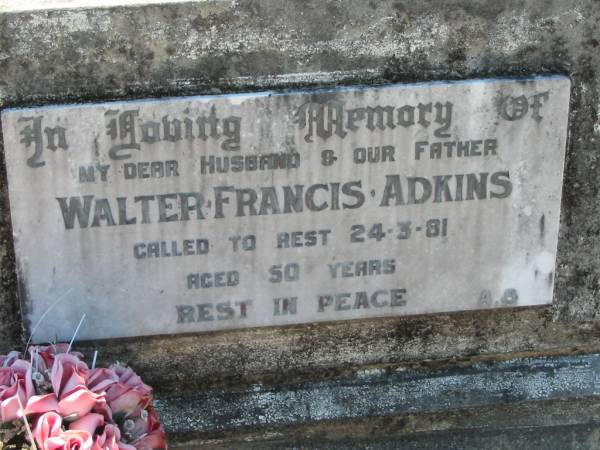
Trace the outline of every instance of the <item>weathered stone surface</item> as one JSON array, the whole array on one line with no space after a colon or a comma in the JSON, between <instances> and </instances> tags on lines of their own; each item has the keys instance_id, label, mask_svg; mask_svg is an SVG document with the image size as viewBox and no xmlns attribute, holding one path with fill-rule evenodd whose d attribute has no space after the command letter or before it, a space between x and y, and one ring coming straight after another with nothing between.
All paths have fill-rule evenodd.
<instances>
[{"instance_id":1,"label":"weathered stone surface","mask_svg":"<svg viewBox=\"0 0 600 450\"><path fill-rule=\"evenodd\" d=\"M119 337L480 309L548 304L552 299L570 84L566 76L514 80L485 80L277 94L269 93L10 110L2 114L13 224L27 331L37 330L33 341L68 340L80 316L88 319L78 333L80 339Z\"/></svg>"},{"instance_id":2,"label":"weathered stone surface","mask_svg":"<svg viewBox=\"0 0 600 450\"><path fill-rule=\"evenodd\" d=\"M576 357L538 358L492 362L462 368L458 367L435 369L426 372L399 367L370 368L325 381L289 383L276 390L258 384L243 392L224 392L217 390L198 395L193 392L184 394L159 396L159 404L175 430L184 433L217 431L224 432L237 428L288 426L327 420L351 419L373 416L389 416L411 413L427 413L531 401L550 401L560 399L599 396L600 370L600 356L596 354Z\"/></svg>"},{"instance_id":3,"label":"weathered stone surface","mask_svg":"<svg viewBox=\"0 0 600 450\"><path fill-rule=\"evenodd\" d=\"M168 395L160 398L159 405L167 422L173 425L172 434L184 443L181 448L397 448L400 442L403 448L564 448L597 448L598 421L600 413L597 384L600 374L597 369L598 354L576 357L538 358L484 363L473 366L416 371L402 367L373 367L326 381L290 384L277 390L258 384L244 392L213 391L203 395ZM561 433L553 434L551 429L560 429Z\"/></svg>"},{"instance_id":4,"label":"weathered stone surface","mask_svg":"<svg viewBox=\"0 0 600 450\"><path fill-rule=\"evenodd\" d=\"M569 75L573 81L570 140L567 157L555 303L551 308L534 311L510 311L492 315L473 313L375 323L327 325L289 330L281 337L269 330L201 338L207 345L194 345L190 337L176 342L161 339L128 341L119 352L113 347L102 348L108 359L113 351L146 370L158 364L167 367L169 358L180 360L180 370L197 374L186 380L200 385L214 382L216 375L238 379L258 373L272 374L302 367L327 368L339 363L352 364L416 358L417 354L436 358L517 351L570 351L571 347L592 346L598 334L594 320L598 313L596 297L600 251L597 218L600 206L593 199L599 187L597 174L598 132L598 22L600 13L593 1L552 2L540 1L447 2L441 11L438 3L294 2L285 5L265 0L240 3L184 3L176 5L1 14L0 101L3 107L154 95L232 91L305 86L471 77L479 75L518 75L553 71ZM8 198L2 197L2 233L2 325L2 347L7 350L20 341L16 281L8 223ZM151 348L156 357L146 357L140 348ZM287 349L296 342L297 353L289 354ZM149 376L168 381L157 372ZM240 355L248 362L239 364Z\"/></svg>"},{"instance_id":5,"label":"weathered stone surface","mask_svg":"<svg viewBox=\"0 0 600 450\"><path fill-rule=\"evenodd\" d=\"M327 423L315 428L271 429L259 436L250 434L237 435L233 438L219 438L199 440L169 447L190 450L210 449L215 450L224 450L234 448L244 450L320 449L325 448L333 450L395 450L399 448L419 450L435 450L442 448L449 450L479 450L483 448L494 449L529 450L533 448L540 450L568 449L573 450L585 450L598 448L597 443L600 436L600 427L593 422L589 423L530 427L518 424L509 428L471 428L418 432L403 428L413 425L412 417L401 416L390 419L371 418L339 424ZM499 409L491 410L494 419L503 414L514 414L520 412L517 408ZM448 414L430 415L427 419L448 423ZM538 414L541 407L547 412L548 404L531 406L532 411L528 411L531 416ZM481 414L478 409L473 411L460 411L457 415ZM585 410L578 410L576 416L584 419ZM576 400L570 403L580 405ZM406 432L399 433L399 428ZM553 413L561 414L560 410Z\"/></svg>"},{"instance_id":6,"label":"weathered stone surface","mask_svg":"<svg viewBox=\"0 0 600 450\"><path fill-rule=\"evenodd\" d=\"M109 100L155 96L250 91L349 84L559 73L572 79L570 125L564 183L554 305L548 307L483 311L317 325L221 332L183 336L123 340L81 345L85 351L97 347L104 362L118 358L130 362L162 392L218 386L238 389L256 379L273 385L296 378L327 378L356 366L400 361L428 368L448 361L459 365L478 358L502 358L505 354L522 352L532 355L600 350L598 287L600 272L600 216L598 162L600 154L599 80L600 8L593 0L490 0L476 2L463 0L406 2L398 1L280 1L260 0L239 2L194 2L159 6L0 14L0 105L18 107L54 103ZM11 245L6 181L3 174L0 201L0 262L2 281L0 292L0 348L7 351L21 341L16 277Z\"/></svg>"}]
</instances>

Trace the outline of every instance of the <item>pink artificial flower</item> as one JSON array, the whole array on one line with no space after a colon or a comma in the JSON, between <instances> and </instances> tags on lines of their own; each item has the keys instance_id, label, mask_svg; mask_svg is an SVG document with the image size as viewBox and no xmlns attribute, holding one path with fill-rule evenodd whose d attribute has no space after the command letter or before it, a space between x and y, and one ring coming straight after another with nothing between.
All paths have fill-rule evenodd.
<instances>
[{"instance_id":1,"label":"pink artificial flower","mask_svg":"<svg viewBox=\"0 0 600 450\"><path fill-rule=\"evenodd\" d=\"M152 390L149 386L142 382L141 378L130 368L117 364L115 364L110 367L116 374L119 377L119 381L108 388L106 394L106 399L113 413L125 417L137 414L150 403Z\"/></svg>"},{"instance_id":2,"label":"pink artificial flower","mask_svg":"<svg viewBox=\"0 0 600 450\"><path fill-rule=\"evenodd\" d=\"M129 386L133 388L137 391L143 394L149 394L152 390L152 388L144 383L138 375L130 368L126 366L119 364L114 364L109 367L116 373L119 378L118 381L124 385Z\"/></svg>"},{"instance_id":3,"label":"pink artificial flower","mask_svg":"<svg viewBox=\"0 0 600 450\"><path fill-rule=\"evenodd\" d=\"M81 354L68 351L67 343L42 347L33 346L28 349L33 363L18 358L20 354L16 351L0 357L0 420L11 421L28 414L33 422L33 436L40 450L146 450L167 449L165 433L155 410L150 406L152 390L131 368L118 364L106 368L90 369L80 358ZM113 412L121 428L113 422Z\"/></svg>"},{"instance_id":4,"label":"pink artificial flower","mask_svg":"<svg viewBox=\"0 0 600 450\"><path fill-rule=\"evenodd\" d=\"M146 410L141 410L138 417L128 419L124 422L123 427L128 438L127 440L139 450L153 449L166 449L166 436L163 428L160 422L158 414L152 406L148 406Z\"/></svg>"},{"instance_id":5,"label":"pink artificial flower","mask_svg":"<svg viewBox=\"0 0 600 450\"><path fill-rule=\"evenodd\" d=\"M140 393L133 388L117 383L109 388L106 399L114 415L120 415L127 417L131 415L135 412L145 408L149 403L151 399L149 394Z\"/></svg>"},{"instance_id":6,"label":"pink artificial flower","mask_svg":"<svg viewBox=\"0 0 600 450\"><path fill-rule=\"evenodd\" d=\"M136 450L167 450L168 446L167 448L165 433L162 429L160 430L156 430L146 435L132 443Z\"/></svg>"},{"instance_id":7,"label":"pink artificial flower","mask_svg":"<svg viewBox=\"0 0 600 450\"><path fill-rule=\"evenodd\" d=\"M41 414L52 411L58 412L64 417L72 416L77 420L87 415L91 410L107 404L103 394L96 394L83 387L79 387L67 395L65 395L59 400L54 393L44 395L32 396L29 400L24 410L26 415L35 414ZM110 415L106 418L110 419Z\"/></svg>"},{"instance_id":8,"label":"pink artificial flower","mask_svg":"<svg viewBox=\"0 0 600 450\"><path fill-rule=\"evenodd\" d=\"M70 354L59 354L55 356L51 374L51 380L54 393L58 399L58 409L63 417L70 416L81 418L91 411L97 404L105 402L105 398L104 393L97 394L89 390L86 385L89 374L89 370L86 364L80 360L77 356Z\"/></svg>"},{"instance_id":9,"label":"pink artificial flower","mask_svg":"<svg viewBox=\"0 0 600 450\"><path fill-rule=\"evenodd\" d=\"M93 407L92 412L100 414L103 416L106 422L114 422L113 418L112 411L105 398L104 399L96 403L97 404Z\"/></svg>"},{"instance_id":10,"label":"pink artificial flower","mask_svg":"<svg viewBox=\"0 0 600 450\"><path fill-rule=\"evenodd\" d=\"M30 363L27 361L18 359L10 363L10 367L6 367L0 368L0 422L8 422L22 416L21 407L25 408L29 398L35 394L35 391L32 379L32 371Z\"/></svg>"},{"instance_id":11,"label":"pink artificial flower","mask_svg":"<svg viewBox=\"0 0 600 450\"><path fill-rule=\"evenodd\" d=\"M39 416L35 422L32 432L35 441L44 449L46 448L45 443L50 439L59 436L62 431L62 419L60 415L54 412L49 412Z\"/></svg>"},{"instance_id":12,"label":"pink artificial flower","mask_svg":"<svg viewBox=\"0 0 600 450\"><path fill-rule=\"evenodd\" d=\"M8 386L12 384L13 371L8 367L4 368L0 368L0 388Z\"/></svg>"},{"instance_id":13,"label":"pink artificial flower","mask_svg":"<svg viewBox=\"0 0 600 450\"><path fill-rule=\"evenodd\" d=\"M79 418L81 418L87 414L98 405L106 402L104 394L96 394L89 390L83 386L79 386L67 395L63 395L58 402L58 408L63 417L72 416Z\"/></svg>"},{"instance_id":14,"label":"pink artificial flower","mask_svg":"<svg viewBox=\"0 0 600 450\"><path fill-rule=\"evenodd\" d=\"M25 414L40 414L52 411L58 412L64 417L70 417L76 420L82 418L98 405L106 402L104 394L97 394L89 390L86 386L88 371L87 366L74 355L68 354L58 354L54 358L51 375L51 382L54 392L46 395L31 396L26 403Z\"/></svg>"},{"instance_id":15,"label":"pink artificial flower","mask_svg":"<svg viewBox=\"0 0 600 450\"><path fill-rule=\"evenodd\" d=\"M43 372L52 368L56 354L67 353L68 348L68 344L62 343L53 345L45 346L30 346L28 350L34 366L38 371ZM81 357L81 354L78 353L74 355Z\"/></svg>"},{"instance_id":16,"label":"pink artificial flower","mask_svg":"<svg viewBox=\"0 0 600 450\"><path fill-rule=\"evenodd\" d=\"M91 450L93 443L91 436L87 432L76 430L67 430L61 432L59 436L48 439L45 443L45 447L42 447L42 450Z\"/></svg>"},{"instance_id":17,"label":"pink artificial flower","mask_svg":"<svg viewBox=\"0 0 600 450\"><path fill-rule=\"evenodd\" d=\"M47 371L51 370L54 364L55 357L60 354L67 354L70 345L63 343L55 344L46 346L30 346L28 349L33 366L35 370L43 374L47 374ZM83 358L83 354L78 352L70 351L69 354L80 359Z\"/></svg>"},{"instance_id":18,"label":"pink artificial flower","mask_svg":"<svg viewBox=\"0 0 600 450\"><path fill-rule=\"evenodd\" d=\"M126 444L121 441L121 434L119 429L116 425L108 424L104 427L104 430L102 434L96 436L92 450L137 450L134 446Z\"/></svg>"},{"instance_id":19,"label":"pink artificial flower","mask_svg":"<svg viewBox=\"0 0 600 450\"><path fill-rule=\"evenodd\" d=\"M86 431L90 436L94 436L97 429L104 425L104 418L101 414L89 413L83 417L69 424L69 430L75 430Z\"/></svg>"},{"instance_id":20,"label":"pink artificial flower","mask_svg":"<svg viewBox=\"0 0 600 450\"><path fill-rule=\"evenodd\" d=\"M19 359L20 353L16 351L12 351L5 355L0 355L0 367L9 367L13 364L12 363Z\"/></svg>"},{"instance_id":21,"label":"pink artificial flower","mask_svg":"<svg viewBox=\"0 0 600 450\"><path fill-rule=\"evenodd\" d=\"M65 353L56 355L53 363L51 376L53 391L61 399L63 395L67 394L80 387L85 387L89 372L88 366L75 355Z\"/></svg>"},{"instance_id":22,"label":"pink artificial flower","mask_svg":"<svg viewBox=\"0 0 600 450\"><path fill-rule=\"evenodd\" d=\"M58 412L59 408L58 401L54 393L50 394L42 395L35 395L30 398L27 403L24 410L25 415L36 414L42 414L48 412Z\"/></svg>"},{"instance_id":23,"label":"pink artificial flower","mask_svg":"<svg viewBox=\"0 0 600 450\"><path fill-rule=\"evenodd\" d=\"M119 377L115 371L111 369L107 368L98 368L90 370L89 375L87 381L87 386L92 392L99 393L105 392L109 387L119 381Z\"/></svg>"},{"instance_id":24,"label":"pink artificial flower","mask_svg":"<svg viewBox=\"0 0 600 450\"><path fill-rule=\"evenodd\" d=\"M38 417L35 423L34 428L32 433L35 440L41 450L91 450L93 443L91 436L86 430L80 429L76 429L62 430L62 419L59 414L52 412L48 412Z\"/></svg>"}]
</instances>

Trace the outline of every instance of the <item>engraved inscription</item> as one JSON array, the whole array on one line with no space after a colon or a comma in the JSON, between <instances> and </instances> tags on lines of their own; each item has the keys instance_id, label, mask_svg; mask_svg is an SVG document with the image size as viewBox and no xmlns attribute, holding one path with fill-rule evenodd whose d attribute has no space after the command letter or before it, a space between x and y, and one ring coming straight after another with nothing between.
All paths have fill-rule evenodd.
<instances>
[{"instance_id":1,"label":"engraved inscription","mask_svg":"<svg viewBox=\"0 0 600 450\"><path fill-rule=\"evenodd\" d=\"M2 117L15 243L27 323L33 324L46 314L33 340L66 339L83 313L98 326L81 328L79 338L104 338L344 320L486 308L516 307L551 303L552 296L569 99L569 80L561 75L515 80L489 80L274 93L260 93L4 110Z\"/></svg>"}]
</instances>

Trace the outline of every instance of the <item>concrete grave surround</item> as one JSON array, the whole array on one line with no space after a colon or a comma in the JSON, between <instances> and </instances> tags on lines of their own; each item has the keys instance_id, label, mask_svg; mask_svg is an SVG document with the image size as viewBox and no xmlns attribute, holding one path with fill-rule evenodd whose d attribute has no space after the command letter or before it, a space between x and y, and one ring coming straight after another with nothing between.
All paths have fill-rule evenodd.
<instances>
[{"instance_id":1,"label":"concrete grave surround","mask_svg":"<svg viewBox=\"0 0 600 450\"><path fill-rule=\"evenodd\" d=\"M600 277L600 180L598 163L600 154L600 6L596 0L493 0L405 1L321 0L315 1L221 0L81 8L86 2L65 1L75 8L31 11L29 1L7 9L0 0L0 109L70 104L95 104L151 98L290 91L403 83L562 74L571 80L568 128L552 303L529 307L497 308L292 325L75 342L75 348L90 357L98 349L100 365L118 360L128 362L155 389L172 448L398 448L597 448L600 427L597 381L600 332L598 289ZM6 164L9 151L0 135L0 348L3 353L23 345L29 336L23 318L31 314L20 302L13 238ZM395 373L416 374L407 391L396 382ZM368 396L377 384L390 384L391 395L381 388L382 396ZM308 399L290 410L287 399ZM433 394L440 409L429 411L429 400ZM482 369L490 374L470 377Z\"/></svg>"},{"instance_id":2,"label":"concrete grave surround","mask_svg":"<svg viewBox=\"0 0 600 450\"><path fill-rule=\"evenodd\" d=\"M68 339L83 313L94 326L83 326L78 335L85 339L173 333L499 307L549 304L552 300L570 84L566 77L542 77L519 80L484 80L315 91L281 94L265 93L6 110L2 116L17 260L29 327L44 317L34 340Z\"/></svg>"}]
</instances>

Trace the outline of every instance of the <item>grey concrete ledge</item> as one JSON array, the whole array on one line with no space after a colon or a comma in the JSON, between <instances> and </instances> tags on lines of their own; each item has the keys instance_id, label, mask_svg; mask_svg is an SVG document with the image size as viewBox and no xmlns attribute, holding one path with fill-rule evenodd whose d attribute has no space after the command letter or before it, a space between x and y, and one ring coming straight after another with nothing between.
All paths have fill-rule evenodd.
<instances>
[{"instance_id":1,"label":"grey concrete ledge","mask_svg":"<svg viewBox=\"0 0 600 450\"><path fill-rule=\"evenodd\" d=\"M406 414L450 414L463 409L499 407L526 402L541 404L549 401L587 399L591 402L589 407L600 408L600 353L578 356L567 356L552 358L531 358L479 364L464 368L439 369L426 373L399 368L386 370L377 368L358 371L351 376L323 381L291 384L276 388L255 385L239 392L215 391L181 395L170 394L158 396L158 406L168 431L177 440L210 435L219 432L231 432L245 430L265 430L269 428L332 421L366 419L373 417L388 417ZM592 421L599 414L583 413L586 408L581 408L582 415L563 407L562 421L554 421L553 425L571 425ZM443 423L443 417L434 422Z\"/></svg>"},{"instance_id":2,"label":"grey concrete ledge","mask_svg":"<svg viewBox=\"0 0 600 450\"><path fill-rule=\"evenodd\" d=\"M235 449L242 450L325 449L329 450L368 449L379 450L398 449L407 450L411 449L430 450L494 450L498 449L523 450L588 450L600 448L600 423L575 424L577 425L533 427L516 426L511 428L477 429L467 429L406 434L399 435L388 428L373 428L368 435L358 436L350 431L338 439L332 439L326 432L320 436L295 436L293 439L270 435L267 441L263 440L251 441L245 440L223 440L219 439L204 441L189 442L181 446L170 446L170 448L180 448L190 450L210 449L214 450ZM346 425L346 431L354 425Z\"/></svg>"}]
</instances>

